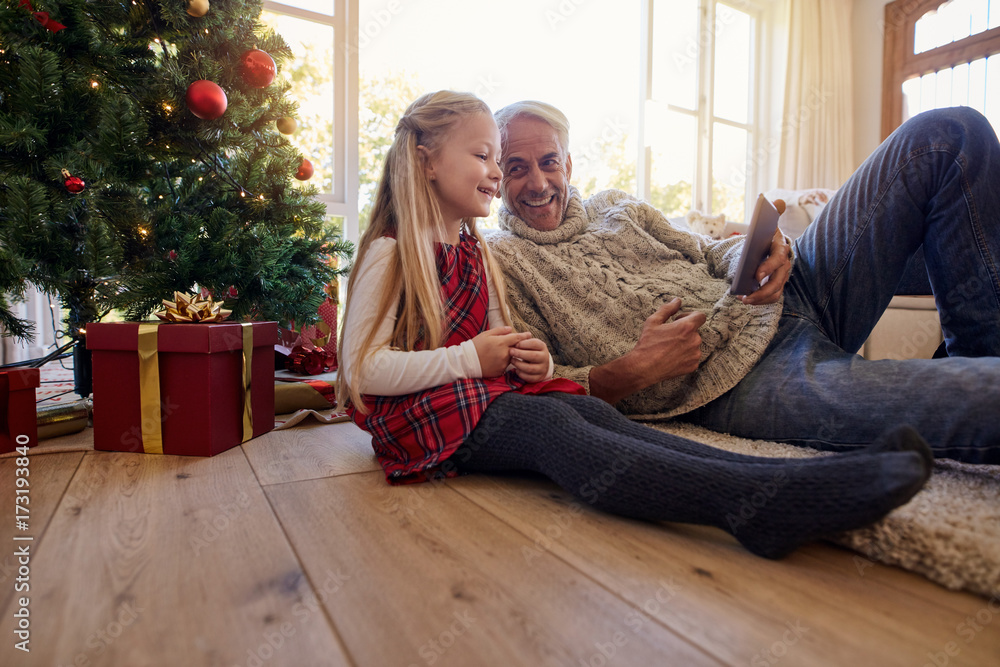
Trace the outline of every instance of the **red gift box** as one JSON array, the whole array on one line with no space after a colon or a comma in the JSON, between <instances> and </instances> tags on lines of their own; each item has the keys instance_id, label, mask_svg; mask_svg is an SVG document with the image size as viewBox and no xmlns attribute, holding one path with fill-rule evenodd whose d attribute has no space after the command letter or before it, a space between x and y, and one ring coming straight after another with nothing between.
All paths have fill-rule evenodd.
<instances>
[{"instance_id":1,"label":"red gift box","mask_svg":"<svg viewBox=\"0 0 1000 667\"><path fill-rule=\"evenodd\" d=\"M35 396L35 388L39 387L39 369L11 369L0 371L0 453L11 452L20 446L34 446L37 442L37 426Z\"/></svg>"},{"instance_id":2,"label":"red gift box","mask_svg":"<svg viewBox=\"0 0 1000 667\"><path fill-rule=\"evenodd\" d=\"M93 353L94 447L99 450L212 456L274 429L274 345L278 339L276 322L191 324L183 323L130 323L93 323L87 326L87 346ZM245 362L249 365L250 387L245 386ZM245 399L249 392L249 409Z\"/></svg>"}]
</instances>

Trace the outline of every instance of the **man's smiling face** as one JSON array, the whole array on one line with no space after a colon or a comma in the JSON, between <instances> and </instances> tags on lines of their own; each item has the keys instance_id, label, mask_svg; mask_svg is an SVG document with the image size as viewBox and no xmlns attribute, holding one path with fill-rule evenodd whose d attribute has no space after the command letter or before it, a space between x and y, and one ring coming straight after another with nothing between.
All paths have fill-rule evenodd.
<instances>
[{"instance_id":1,"label":"man's smiling face","mask_svg":"<svg viewBox=\"0 0 1000 667\"><path fill-rule=\"evenodd\" d=\"M501 161L503 172L501 187L504 202L508 210L524 221L529 227L541 231L555 230L561 223L568 205L569 183L573 164L566 148L561 145L556 130L543 120L529 116L520 116L511 120L505 130Z\"/></svg>"}]
</instances>

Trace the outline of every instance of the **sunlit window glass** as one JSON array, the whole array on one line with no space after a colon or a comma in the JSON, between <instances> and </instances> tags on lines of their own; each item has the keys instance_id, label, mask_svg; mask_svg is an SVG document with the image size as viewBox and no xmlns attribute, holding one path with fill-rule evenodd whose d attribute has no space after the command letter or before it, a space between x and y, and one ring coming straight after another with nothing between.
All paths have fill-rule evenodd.
<instances>
[{"instance_id":1,"label":"sunlit window glass","mask_svg":"<svg viewBox=\"0 0 1000 667\"><path fill-rule=\"evenodd\" d=\"M334 132L334 84L333 69L334 30L331 26L291 16L264 11L261 20L282 36L293 52L295 58L284 65L279 75L292 83L289 97L299 105L295 119L298 127L288 140L313 164L314 174L309 182L319 188L320 192L332 192L334 173L333 140ZM300 0L296 4L305 4ZM312 4L324 4L317 1Z\"/></svg>"}]
</instances>

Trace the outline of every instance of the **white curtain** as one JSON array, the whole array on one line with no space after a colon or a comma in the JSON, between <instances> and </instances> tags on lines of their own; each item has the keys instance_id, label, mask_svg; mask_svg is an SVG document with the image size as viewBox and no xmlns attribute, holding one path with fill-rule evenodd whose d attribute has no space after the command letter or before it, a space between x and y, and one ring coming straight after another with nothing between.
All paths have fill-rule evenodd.
<instances>
[{"instance_id":1,"label":"white curtain","mask_svg":"<svg viewBox=\"0 0 1000 667\"><path fill-rule=\"evenodd\" d=\"M853 156L853 103L852 80L851 17L853 3L842 0L790 0L789 5L789 45L779 167L779 185L787 189L837 188L849 177L855 166ZM881 67L881 63L873 63L872 67Z\"/></svg>"},{"instance_id":2,"label":"white curtain","mask_svg":"<svg viewBox=\"0 0 1000 667\"><path fill-rule=\"evenodd\" d=\"M26 345L17 343L13 338L0 337L0 364L7 364L42 357L55 347L55 334L52 323L59 324L58 300L41 293L30 286L25 294L25 301L11 304L13 313L20 318L35 322L35 336L33 342Z\"/></svg>"}]
</instances>

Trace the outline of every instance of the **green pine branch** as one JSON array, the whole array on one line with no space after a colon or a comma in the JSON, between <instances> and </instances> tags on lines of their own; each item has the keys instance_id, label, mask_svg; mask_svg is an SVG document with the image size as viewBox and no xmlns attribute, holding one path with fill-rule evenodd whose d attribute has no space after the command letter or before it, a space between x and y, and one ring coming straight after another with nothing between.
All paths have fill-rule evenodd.
<instances>
[{"instance_id":1,"label":"green pine branch","mask_svg":"<svg viewBox=\"0 0 1000 667\"><path fill-rule=\"evenodd\" d=\"M202 19L187 15L185 2L150 0L124 3L107 0L47 0L45 10L69 27L55 34L45 30L24 9L6 4L0 8L3 45L0 55L0 254L4 265L0 279L0 305L2 335L31 336L30 328L11 314L11 302L30 284L57 296L70 311L69 331L115 307L131 318L146 318L175 292L204 287L226 302L237 318L314 321L326 284L344 271L327 262L332 255L345 267L354 249L325 220L325 207L315 199L316 187L293 180L302 157L274 127L274 120L297 112L288 95L291 84L281 79L262 89L246 86L239 64L240 54L255 47L268 52L280 67L293 56L283 39L259 23L260 0L216 2ZM227 93L228 109L220 119L197 119L185 106L186 87L198 78L216 81ZM87 182L83 192L71 194L65 185L66 172Z\"/></svg>"}]
</instances>

